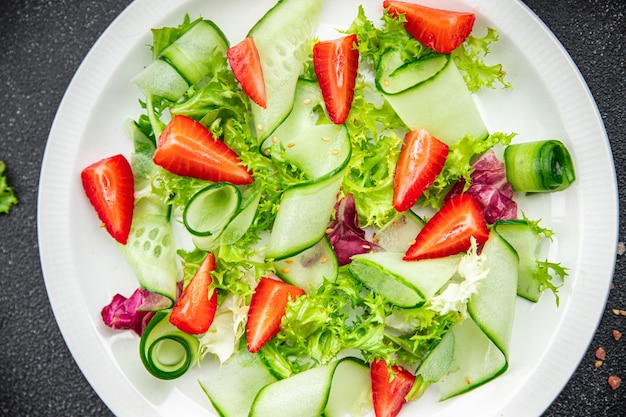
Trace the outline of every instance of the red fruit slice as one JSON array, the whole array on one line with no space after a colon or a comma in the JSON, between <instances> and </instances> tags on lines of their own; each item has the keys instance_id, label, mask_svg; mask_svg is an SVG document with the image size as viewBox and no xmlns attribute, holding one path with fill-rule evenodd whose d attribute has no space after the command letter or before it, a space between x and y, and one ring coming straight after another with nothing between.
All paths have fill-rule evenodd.
<instances>
[{"instance_id":1,"label":"red fruit slice","mask_svg":"<svg viewBox=\"0 0 626 417\"><path fill-rule=\"evenodd\" d=\"M184 289L180 297L176 302L172 310L169 320L172 324L184 332L191 334L201 334L206 332L210 327L214 319L217 306L217 290L210 291L210 286L212 282L211 272L215 270L215 258L213 253L208 253L197 272Z\"/></svg>"},{"instance_id":2,"label":"red fruit slice","mask_svg":"<svg viewBox=\"0 0 626 417\"><path fill-rule=\"evenodd\" d=\"M124 156L118 154L92 164L82 170L81 175L82 185L89 200L94 207L99 217L109 234L117 241L126 245L131 227L134 207L134 182L133 173L129 163Z\"/></svg>"},{"instance_id":3,"label":"red fruit slice","mask_svg":"<svg viewBox=\"0 0 626 417\"><path fill-rule=\"evenodd\" d=\"M241 162L237 154L221 141L215 138L205 126L186 116L178 115L173 118L159 137L156 151L153 158L154 163L177 175L186 176L217 182L225 181L238 185L250 184L253 180L251 175Z\"/></svg>"},{"instance_id":4,"label":"red fruit slice","mask_svg":"<svg viewBox=\"0 0 626 417\"><path fill-rule=\"evenodd\" d=\"M252 353L259 351L263 345L279 332L282 319L285 314L287 304L290 300L294 300L299 296L305 294L302 289L280 281L263 276L260 280L251 299L247 323L247 334L246 332L248 350Z\"/></svg>"},{"instance_id":5,"label":"red fruit slice","mask_svg":"<svg viewBox=\"0 0 626 417\"><path fill-rule=\"evenodd\" d=\"M395 209L400 212L405 211L412 207L423 193L425 189L432 185L444 166L448 153L448 146L430 134L425 129L410 131L405 137L396 168L394 179L394 189L393 204Z\"/></svg>"},{"instance_id":6,"label":"red fruit slice","mask_svg":"<svg viewBox=\"0 0 626 417\"><path fill-rule=\"evenodd\" d=\"M239 43L226 51L227 58L235 76L247 96L258 105L264 108L267 107L264 77L258 51L252 37L248 37Z\"/></svg>"},{"instance_id":7,"label":"red fruit slice","mask_svg":"<svg viewBox=\"0 0 626 417\"><path fill-rule=\"evenodd\" d=\"M404 405L407 401L405 397L410 391L416 379L411 373L398 366L392 366L393 376L392 380L386 361L381 360L373 362L370 367L370 372L372 384L372 390L374 409L376 417L394 417L398 415Z\"/></svg>"},{"instance_id":8,"label":"red fruit slice","mask_svg":"<svg viewBox=\"0 0 626 417\"><path fill-rule=\"evenodd\" d=\"M389 8L389 15L394 16L404 14L406 18L405 27L409 33L424 45L438 52L448 54L464 42L471 32L475 21L475 14L466 12L451 11L432 8L417 4L391 0L384 0L383 5L385 9Z\"/></svg>"},{"instance_id":9,"label":"red fruit slice","mask_svg":"<svg viewBox=\"0 0 626 417\"><path fill-rule=\"evenodd\" d=\"M358 50L354 49L357 39L356 35L350 35L338 39L318 42L313 49L313 56L314 68L322 93L328 115L332 122L336 124L344 123L349 113L354 96L354 91L358 67L359 55Z\"/></svg>"},{"instance_id":10,"label":"red fruit slice","mask_svg":"<svg viewBox=\"0 0 626 417\"><path fill-rule=\"evenodd\" d=\"M407 251L403 260L416 260L443 257L466 251L471 247L471 237L475 237L477 245L482 245L489 238L489 232L483 214L482 208L475 198L468 194L459 194L446 201L443 206L426 224L416 237L415 242Z\"/></svg>"}]
</instances>

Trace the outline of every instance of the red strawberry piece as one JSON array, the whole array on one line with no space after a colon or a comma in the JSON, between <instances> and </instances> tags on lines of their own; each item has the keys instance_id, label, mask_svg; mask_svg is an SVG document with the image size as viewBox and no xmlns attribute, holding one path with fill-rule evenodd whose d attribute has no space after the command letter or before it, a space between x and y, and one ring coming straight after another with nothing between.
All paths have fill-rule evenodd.
<instances>
[{"instance_id":1,"label":"red strawberry piece","mask_svg":"<svg viewBox=\"0 0 626 417\"><path fill-rule=\"evenodd\" d=\"M248 97L258 105L263 108L267 107L264 77L258 51L252 37L248 37L236 45L228 49L226 53L228 60L235 77Z\"/></svg>"},{"instance_id":2,"label":"red strawberry piece","mask_svg":"<svg viewBox=\"0 0 626 417\"><path fill-rule=\"evenodd\" d=\"M371 364L370 369L374 409L376 417L393 417L397 416L406 402L406 397L413 387L416 377L401 367L395 365L391 367L392 372L390 373L387 363L383 360L377 360Z\"/></svg>"},{"instance_id":3,"label":"red strawberry piece","mask_svg":"<svg viewBox=\"0 0 626 417\"><path fill-rule=\"evenodd\" d=\"M359 54L355 47L357 40L356 35L349 35L344 37L328 41L321 41L315 44L313 50L313 58L314 68L322 93L328 115L332 122L336 124L344 123L349 113L353 99L358 67Z\"/></svg>"},{"instance_id":4,"label":"red strawberry piece","mask_svg":"<svg viewBox=\"0 0 626 417\"><path fill-rule=\"evenodd\" d=\"M285 316L287 303L291 300L295 300L299 296L304 294L303 290L295 286L267 277L263 277L259 281L250 302L247 324L247 334L246 332L248 350L252 353L258 352L262 347L266 343L279 332L282 319Z\"/></svg>"},{"instance_id":5,"label":"red strawberry piece","mask_svg":"<svg viewBox=\"0 0 626 417\"><path fill-rule=\"evenodd\" d=\"M443 206L426 224L416 237L415 242L407 251L403 260L415 260L444 257L466 251L470 248L472 236L476 239L477 245L482 245L489 238L489 233L481 206L475 198L468 194L459 194L446 201Z\"/></svg>"},{"instance_id":6,"label":"red strawberry piece","mask_svg":"<svg viewBox=\"0 0 626 417\"><path fill-rule=\"evenodd\" d=\"M471 13L437 9L417 4L391 0L384 0L383 5L385 9L389 8L388 12L392 17L404 14L406 18L405 27L409 33L421 43L437 52L448 54L464 42L471 32L475 21L475 14Z\"/></svg>"},{"instance_id":7,"label":"red strawberry piece","mask_svg":"<svg viewBox=\"0 0 626 417\"><path fill-rule=\"evenodd\" d=\"M124 156L118 154L92 164L82 170L81 175L82 185L89 200L94 207L99 217L109 234L122 245L127 243L132 221L134 206L134 178L130 164Z\"/></svg>"},{"instance_id":8,"label":"red strawberry piece","mask_svg":"<svg viewBox=\"0 0 626 417\"><path fill-rule=\"evenodd\" d=\"M189 334L201 334L207 332L214 319L217 307L217 290L209 288L212 282L211 272L215 270L215 258L213 254L209 252L203 261L198 270L184 289L180 297L176 302L172 310L169 321L180 330Z\"/></svg>"},{"instance_id":9,"label":"red strawberry piece","mask_svg":"<svg viewBox=\"0 0 626 417\"><path fill-rule=\"evenodd\" d=\"M241 163L237 154L221 141L213 137L212 133L202 124L186 116L177 115L169 123L159 137L156 151L153 158L154 163L177 175L186 176L217 182L225 181L238 185L250 184L254 180L248 170Z\"/></svg>"},{"instance_id":10,"label":"red strawberry piece","mask_svg":"<svg viewBox=\"0 0 626 417\"><path fill-rule=\"evenodd\" d=\"M395 172L393 205L396 210L401 212L407 210L415 204L426 188L431 186L443 168L448 154L448 146L430 134L425 129L410 131L405 137Z\"/></svg>"}]
</instances>

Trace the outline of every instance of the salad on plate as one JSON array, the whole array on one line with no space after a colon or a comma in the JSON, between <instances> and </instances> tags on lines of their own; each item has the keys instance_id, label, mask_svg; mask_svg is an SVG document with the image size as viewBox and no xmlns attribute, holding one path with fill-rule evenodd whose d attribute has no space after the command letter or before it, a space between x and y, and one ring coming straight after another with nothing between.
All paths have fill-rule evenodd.
<instances>
[{"instance_id":1,"label":"salad on plate","mask_svg":"<svg viewBox=\"0 0 626 417\"><path fill-rule=\"evenodd\" d=\"M518 207L517 195L565 191L576 178L571 156L563 142L554 138L515 143L515 132L490 132L471 96L481 89L513 89L501 64L489 65L484 59L499 33L492 28L477 29L475 12L437 9L414 3L384 0L380 16L367 16L361 6L350 25L327 40L316 36L324 0L279 0L240 40L228 39L219 26L207 18L184 16L179 26L153 29L152 60L130 81L138 87L143 114L125 125L134 152L104 156L81 170L83 189L105 229L115 240L138 280L136 292L116 295L102 310L103 324L121 331L134 331L138 337L138 359L157 380L180 379L189 369L212 361L218 366L197 382L215 411L222 416L365 415L396 416L408 401L417 401L433 385L443 400L468 392L500 376L509 366L511 334L518 296L536 303L547 289L559 304L558 289L569 269L544 255L553 233Z\"/></svg>"}]
</instances>

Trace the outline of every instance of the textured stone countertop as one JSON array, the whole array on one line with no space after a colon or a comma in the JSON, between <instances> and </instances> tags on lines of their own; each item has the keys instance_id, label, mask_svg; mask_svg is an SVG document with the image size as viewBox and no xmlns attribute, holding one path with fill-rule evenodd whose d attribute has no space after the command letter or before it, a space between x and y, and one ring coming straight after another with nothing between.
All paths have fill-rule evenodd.
<instances>
[{"instance_id":1,"label":"textured stone countertop","mask_svg":"<svg viewBox=\"0 0 626 417\"><path fill-rule=\"evenodd\" d=\"M6 161L8 178L21 202L7 214L0 217L0 416L106 416L112 414L86 381L69 352L54 319L44 284L39 257L36 216L39 175L48 133L59 103L75 71L100 34L128 4L128 0L22 0L0 2L0 40L4 51L0 60L0 93L3 103L0 107L0 160ZM526 4L545 22L568 51L587 82L602 116L613 151L618 180L620 205L626 208L626 2L622 0L525 0ZM626 416L626 317L614 314L612 310L626 310L626 260L617 254L614 282L596 334L567 385L545 412L544 417L568 416L609 417ZM595 352L600 346L606 350L606 360L600 368L594 368ZM607 383L608 375L619 375L624 381L618 390L612 390ZM619 241L625 238L625 223L620 220ZM625 334L621 340L615 340L612 333L615 328Z\"/></svg>"}]
</instances>

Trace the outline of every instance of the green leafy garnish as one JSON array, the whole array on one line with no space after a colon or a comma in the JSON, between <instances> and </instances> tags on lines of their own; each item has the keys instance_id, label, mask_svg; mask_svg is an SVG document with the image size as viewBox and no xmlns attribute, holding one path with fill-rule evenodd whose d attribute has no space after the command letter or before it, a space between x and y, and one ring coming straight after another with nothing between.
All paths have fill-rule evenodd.
<instances>
[{"instance_id":1,"label":"green leafy garnish","mask_svg":"<svg viewBox=\"0 0 626 417\"><path fill-rule=\"evenodd\" d=\"M0 213L8 213L11 206L18 204L18 200L15 195L13 190L8 184L7 179L5 174L6 166L4 161L0 160Z\"/></svg>"}]
</instances>

